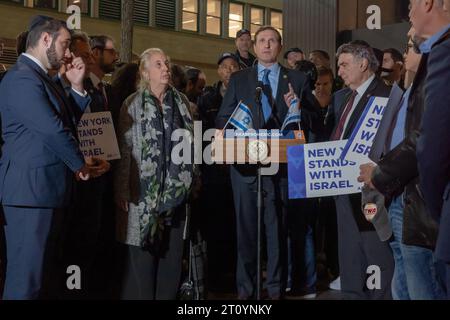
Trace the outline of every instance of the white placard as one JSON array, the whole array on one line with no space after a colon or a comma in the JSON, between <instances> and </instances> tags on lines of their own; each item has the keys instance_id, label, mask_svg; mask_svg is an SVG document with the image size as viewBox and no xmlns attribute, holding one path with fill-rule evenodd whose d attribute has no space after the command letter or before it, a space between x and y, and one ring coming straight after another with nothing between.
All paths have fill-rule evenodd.
<instances>
[{"instance_id":1,"label":"white placard","mask_svg":"<svg viewBox=\"0 0 450 320\"><path fill-rule=\"evenodd\" d=\"M78 124L78 135L80 142L80 148L85 158L89 157L93 157L105 160L111 160L120 159L120 154L117 141L111 114L110 112L98 112L96 113L85 113L82 117Z\"/></svg>"}]
</instances>

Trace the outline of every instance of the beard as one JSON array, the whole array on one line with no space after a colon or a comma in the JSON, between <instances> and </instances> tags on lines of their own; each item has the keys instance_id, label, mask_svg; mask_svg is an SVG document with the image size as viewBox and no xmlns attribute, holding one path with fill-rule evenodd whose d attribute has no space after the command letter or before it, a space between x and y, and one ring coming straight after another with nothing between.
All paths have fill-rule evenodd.
<instances>
[{"instance_id":1,"label":"beard","mask_svg":"<svg viewBox=\"0 0 450 320\"><path fill-rule=\"evenodd\" d=\"M52 42L51 46L46 51L47 58L50 66L52 70L59 70L62 64L62 63L61 59L58 59L58 56L56 50L55 39L53 39Z\"/></svg>"},{"instance_id":2,"label":"beard","mask_svg":"<svg viewBox=\"0 0 450 320\"><path fill-rule=\"evenodd\" d=\"M100 61L100 69L106 74L112 73L115 69L115 62L111 63L112 64L107 64L104 62L104 58L102 57Z\"/></svg>"}]
</instances>

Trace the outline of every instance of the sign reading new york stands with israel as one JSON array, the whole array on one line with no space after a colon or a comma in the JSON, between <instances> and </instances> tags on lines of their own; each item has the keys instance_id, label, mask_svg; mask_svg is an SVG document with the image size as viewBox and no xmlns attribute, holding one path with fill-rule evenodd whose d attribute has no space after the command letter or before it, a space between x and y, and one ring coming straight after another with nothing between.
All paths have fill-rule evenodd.
<instances>
[{"instance_id":1,"label":"sign reading new york stands with israel","mask_svg":"<svg viewBox=\"0 0 450 320\"><path fill-rule=\"evenodd\" d=\"M312 198L360 193L363 185L357 181L360 171L360 165L372 162L368 156L388 102L388 98L372 97L369 101L350 139L345 140L288 147L288 164L289 198L294 199Z\"/></svg>"},{"instance_id":2,"label":"sign reading new york stands with israel","mask_svg":"<svg viewBox=\"0 0 450 320\"><path fill-rule=\"evenodd\" d=\"M110 112L99 112L97 113L85 113L79 122L78 127L78 135L80 142L80 148L85 158L88 157L93 157L105 160L111 160L120 159L120 154L113 124L112 117Z\"/></svg>"},{"instance_id":3,"label":"sign reading new york stands with israel","mask_svg":"<svg viewBox=\"0 0 450 320\"><path fill-rule=\"evenodd\" d=\"M341 158L349 161L358 161L363 156L368 157L376 135L381 123L385 109L388 103L389 99L380 97L371 97L361 117L341 155ZM371 162L370 160L365 163Z\"/></svg>"},{"instance_id":4,"label":"sign reading new york stands with israel","mask_svg":"<svg viewBox=\"0 0 450 320\"><path fill-rule=\"evenodd\" d=\"M359 175L359 164L355 162L351 162L341 159L341 153L348 141L346 140L322 143L310 144L288 147L288 169L289 191L289 199L293 199L314 198L318 197L357 193L361 191L362 184L358 183L357 179Z\"/></svg>"}]
</instances>

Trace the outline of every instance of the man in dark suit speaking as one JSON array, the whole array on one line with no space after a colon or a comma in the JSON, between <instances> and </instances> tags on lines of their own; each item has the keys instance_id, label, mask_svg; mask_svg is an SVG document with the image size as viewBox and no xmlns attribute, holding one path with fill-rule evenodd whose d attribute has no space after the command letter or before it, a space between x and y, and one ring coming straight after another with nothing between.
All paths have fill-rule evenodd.
<instances>
[{"instance_id":1,"label":"man in dark suit speaking","mask_svg":"<svg viewBox=\"0 0 450 320\"><path fill-rule=\"evenodd\" d=\"M314 112L309 113L307 109L314 110L315 103L305 75L295 70L289 70L278 64L277 60L282 48L282 42L280 33L272 27L261 27L255 35L254 50L257 56L258 62L254 67L240 71L232 75L229 85L216 121L216 128L223 129L240 100L249 107L253 116L253 123L254 129L280 129L289 109L285 101L290 101L295 95L301 98L302 114L302 128L307 131L306 127L314 117ZM256 293L257 259L257 172L255 166L238 165L231 167L231 176L237 220L237 238L238 247L237 280L238 298L243 299L255 298ZM288 200L286 167L281 166L276 176L264 176L262 180L262 187L264 195L263 206L264 210L262 219L264 226L267 250L267 272L266 285L269 297L273 299L280 298L284 289L284 273L286 248L285 227ZM262 87L261 105L257 102L256 87Z\"/></svg>"},{"instance_id":2,"label":"man in dark suit speaking","mask_svg":"<svg viewBox=\"0 0 450 320\"><path fill-rule=\"evenodd\" d=\"M85 68L81 58L74 58L69 51L70 34L64 22L49 18L38 16L31 21L27 45L27 51L19 57L17 62L4 78L0 86L2 124L4 144L2 157L0 161L0 196L5 216L6 224L5 229L7 253L7 266L4 299L36 299L40 295L44 264L52 220L61 212L55 209L66 206L75 172L78 178L87 179L98 174L85 164L84 158L79 149L76 136L77 120L71 107L74 101L83 112L90 100L83 87L83 79ZM48 74L48 70L58 70L65 62L67 69L66 75L72 86L70 101L65 95L61 86L55 84Z\"/></svg>"}]
</instances>

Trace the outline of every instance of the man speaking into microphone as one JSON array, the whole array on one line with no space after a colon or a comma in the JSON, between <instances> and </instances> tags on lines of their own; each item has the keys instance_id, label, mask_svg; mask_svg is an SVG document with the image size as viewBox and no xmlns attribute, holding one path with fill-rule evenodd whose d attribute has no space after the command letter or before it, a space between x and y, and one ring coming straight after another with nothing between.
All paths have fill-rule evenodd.
<instances>
[{"instance_id":1,"label":"man speaking into microphone","mask_svg":"<svg viewBox=\"0 0 450 320\"><path fill-rule=\"evenodd\" d=\"M255 33L254 48L258 62L252 67L233 74L216 120L216 128L224 129L240 101L251 110L254 130L265 129L269 130L280 129L288 113L289 106L286 104L296 97L300 98L302 129L306 132L310 130L311 123L315 123L318 118L316 111L317 106L305 75L299 71L289 70L278 63L278 57L282 49L282 39L280 34L275 28L268 26L263 26ZM256 284L257 274L257 220L257 166L247 165L233 165L231 169L231 179L236 213L238 254L237 265L237 281L238 299L255 299L257 290ZM286 166L281 166L277 174L273 176L266 176L262 177L263 203L263 209L262 218L267 246L267 269L266 286L269 299L280 299L284 290L284 280L286 264L286 220L288 200L288 193L287 170Z\"/></svg>"}]
</instances>

